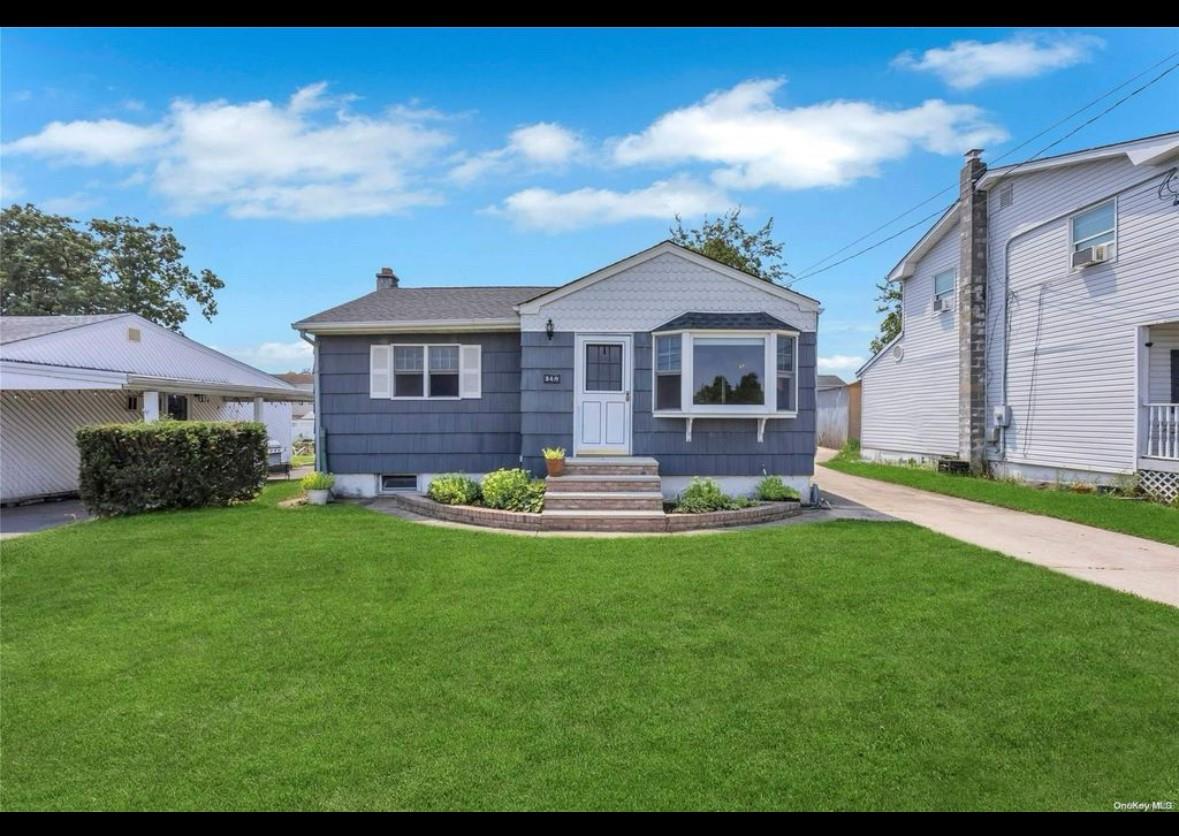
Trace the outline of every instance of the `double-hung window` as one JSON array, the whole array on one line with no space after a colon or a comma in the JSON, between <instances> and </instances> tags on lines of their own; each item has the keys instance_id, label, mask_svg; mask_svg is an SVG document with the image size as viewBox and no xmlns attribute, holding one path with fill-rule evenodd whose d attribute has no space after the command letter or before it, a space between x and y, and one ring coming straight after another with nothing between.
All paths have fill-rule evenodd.
<instances>
[{"instance_id":1,"label":"double-hung window","mask_svg":"<svg viewBox=\"0 0 1179 836\"><path fill-rule=\"evenodd\" d=\"M371 396L375 397L445 399L480 396L480 355L478 346L395 344L391 346L373 346L371 372ZM390 366L385 364L391 350L391 385L386 392L383 377ZM465 372L468 378L464 394L460 395L460 375Z\"/></svg>"},{"instance_id":2,"label":"double-hung window","mask_svg":"<svg viewBox=\"0 0 1179 836\"><path fill-rule=\"evenodd\" d=\"M796 389L795 385L796 371L796 337L779 334L777 338L776 357L776 410L781 411L792 411L796 410L795 397Z\"/></svg>"},{"instance_id":3,"label":"double-hung window","mask_svg":"<svg viewBox=\"0 0 1179 836\"><path fill-rule=\"evenodd\" d=\"M1071 228L1072 254L1085 248L1103 244L1108 245L1109 253L1107 260L1112 260L1116 251L1116 202L1112 200L1076 215L1071 218Z\"/></svg>"},{"instance_id":4,"label":"double-hung window","mask_svg":"<svg viewBox=\"0 0 1179 836\"><path fill-rule=\"evenodd\" d=\"M956 269L948 269L935 274L933 278L934 290L934 295L935 299L945 298L953 295L956 284Z\"/></svg>"},{"instance_id":5,"label":"double-hung window","mask_svg":"<svg viewBox=\"0 0 1179 836\"><path fill-rule=\"evenodd\" d=\"M655 391L655 410L679 410L681 406L682 384L682 340L680 334L656 336Z\"/></svg>"}]
</instances>

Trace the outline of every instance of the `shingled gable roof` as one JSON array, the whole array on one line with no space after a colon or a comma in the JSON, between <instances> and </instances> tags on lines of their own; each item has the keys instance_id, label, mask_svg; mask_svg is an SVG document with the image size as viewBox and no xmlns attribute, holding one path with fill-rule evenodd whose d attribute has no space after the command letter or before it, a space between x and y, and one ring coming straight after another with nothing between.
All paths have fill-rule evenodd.
<instances>
[{"instance_id":1,"label":"shingled gable roof","mask_svg":"<svg viewBox=\"0 0 1179 836\"><path fill-rule=\"evenodd\" d=\"M426 287L420 288L398 287L377 290L294 323L296 329L316 332L318 327L411 326L465 323L482 326L501 325L519 322L513 306L550 288L546 286L498 286L494 287Z\"/></svg>"}]
</instances>

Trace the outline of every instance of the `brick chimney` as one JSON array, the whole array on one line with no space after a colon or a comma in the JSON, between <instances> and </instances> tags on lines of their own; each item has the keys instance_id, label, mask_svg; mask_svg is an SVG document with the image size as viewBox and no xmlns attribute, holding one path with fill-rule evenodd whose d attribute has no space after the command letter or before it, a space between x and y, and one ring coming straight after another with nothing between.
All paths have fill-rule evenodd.
<instances>
[{"instance_id":1,"label":"brick chimney","mask_svg":"<svg viewBox=\"0 0 1179 836\"><path fill-rule=\"evenodd\" d=\"M385 266L376 274L376 288L379 290L396 288L399 284L399 279L392 269L392 268Z\"/></svg>"},{"instance_id":2,"label":"brick chimney","mask_svg":"<svg viewBox=\"0 0 1179 836\"><path fill-rule=\"evenodd\" d=\"M987 168L981 160L981 148L966 152L964 165L960 172L959 211L960 252L958 286L959 384L959 457L969 463L971 472L982 473L985 469L986 386L986 359L985 355L988 221L986 191L976 190L975 185Z\"/></svg>"}]
</instances>

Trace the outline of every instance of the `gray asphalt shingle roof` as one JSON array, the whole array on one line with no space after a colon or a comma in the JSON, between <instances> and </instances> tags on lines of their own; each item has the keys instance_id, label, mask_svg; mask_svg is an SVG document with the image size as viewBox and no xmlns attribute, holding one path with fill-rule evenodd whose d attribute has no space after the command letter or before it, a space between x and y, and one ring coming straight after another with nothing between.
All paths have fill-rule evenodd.
<instances>
[{"instance_id":1,"label":"gray asphalt shingle roof","mask_svg":"<svg viewBox=\"0 0 1179 836\"><path fill-rule=\"evenodd\" d=\"M500 286L496 287L442 287L412 288L400 287L377 290L361 297L305 318L300 323L410 322L460 320L467 321L507 319L516 316L513 306L553 288L546 286Z\"/></svg>"},{"instance_id":2,"label":"gray asphalt shingle roof","mask_svg":"<svg viewBox=\"0 0 1179 836\"><path fill-rule=\"evenodd\" d=\"M821 374L817 376L817 389L839 388L847 385L846 382L836 375Z\"/></svg>"},{"instance_id":3,"label":"gray asphalt shingle roof","mask_svg":"<svg viewBox=\"0 0 1179 836\"><path fill-rule=\"evenodd\" d=\"M0 344L4 344L63 331L127 315L123 312L114 314L92 315L24 316L0 316Z\"/></svg>"},{"instance_id":4,"label":"gray asphalt shingle roof","mask_svg":"<svg viewBox=\"0 0 1179 836\"><path fill-rule=\"evenodd\" d=\"M748 313L729 313L687 312L653 330L660 331L687 329L738 330L763 330L787 329L791 327L774 316L764 312Z\"/></svg>"}]
</instances>

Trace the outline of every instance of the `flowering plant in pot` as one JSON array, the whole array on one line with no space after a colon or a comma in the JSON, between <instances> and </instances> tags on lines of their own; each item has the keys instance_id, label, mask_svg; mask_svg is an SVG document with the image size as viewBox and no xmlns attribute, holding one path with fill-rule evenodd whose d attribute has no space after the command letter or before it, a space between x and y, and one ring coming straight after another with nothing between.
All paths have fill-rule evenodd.
<instances>
[{"instance_id":1,"label":"flowering plant in pot","mask_svg":"<svg viewBox=\"0 0 1179 836\"><path fill-rule=\"evenodd\" d=\"M553 448L542 448L542 454L546 463L547 472L549 476L561 476L565 470L565 463L566 453L564 448L558 447Z\"/></svg>"},{"instance_id":2,"label":"flowering plant in pot","mask_svg":"<svg viewBox=\"0 0 1179 836\"><path fill-rule=\"evenodd\" d=\"M334 476L330 474L316 471L308 474L301 479L300 485L307 493L309 503L313 505L325 505L329 501L330 491L334 484Z\"/></svg>"}]
</instances>

